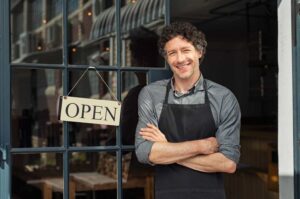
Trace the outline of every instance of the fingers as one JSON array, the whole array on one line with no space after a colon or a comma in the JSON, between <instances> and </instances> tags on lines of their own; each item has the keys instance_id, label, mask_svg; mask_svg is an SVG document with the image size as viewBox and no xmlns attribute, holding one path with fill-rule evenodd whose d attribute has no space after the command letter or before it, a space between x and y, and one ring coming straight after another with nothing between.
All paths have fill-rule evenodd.
<instances>
[{"instance_id":1,"label":"fingers","mask_svg":"<svg viewBox=\"0 0 300 199\"><path fill-rule=\"evenodd\" d=\"M158 134L153 131L149 130L151 131L147 131L145 128L145 131L141 131L140 134L144 139L154 141L166 142L167 141L164 135L162 134Z\"/></svg>"},{"instance_id":2,"label":"fingers","mask_svg":"<svg viewBox=\"0 0 300 199\"><path fill-rule=\"evenodd\" d=\"M139 133L144 137L149 137L153 138L158 137L156 135L150 132L143 131Z\"/></svg>"},{"instance_id":3,"label":"fingers","mask_svg":"<svg viewBox=\"0 0 300 199\"><path fill-rule=\"evenodd\" d=\"M157 130L159 130L156 126L150 123L149 124L148 122L147 127Z\"/></svg>"},{"instance_id":4,"label":"fingers","mask_svg":"<svg viewBox=\"0 0 300 199\"><path fill-rule=\"evenodd\" d=\"M205 139L208 141L207 150L208 148L208 154L218 152L219 148L219 146L216 138L214 137L210 137Z\"/></svg>"},{"instance_id":5,"label":"fingers","mask_svg":"<svg viewBox=\"0 0 300 199\"><path fill-rule=\"evenodd\" d=\"M147 124L147 127L143 128L140 129L141 132L146 132L151 133L157 136L163 135L159 129L155 126L151 124Z\"/></svg>"},{"instance_id":6,"label":"fingers","mask_svg":"<svg viewBox=\"0 0 300 199\"><path fill-rule=\"evenodd\" d=\"M154 125L152 124L147 124L147 127L143 128L140 129L140 132L139 132L142 137L147 140L156 142L160 141L161 142L165 142L167 141L164 134Z\"/></svg>"},{"instance_id":7,"label":"fingers","mask_svg":"<svg viewBox=\"0 0 300 199\"><path fill-rule=\"evenodd\" d=\"M147 136L141 136L146 140L154 142L157 142L157 139L154 138L150 136L151 137Z\"/></svg>"}]
</instances>

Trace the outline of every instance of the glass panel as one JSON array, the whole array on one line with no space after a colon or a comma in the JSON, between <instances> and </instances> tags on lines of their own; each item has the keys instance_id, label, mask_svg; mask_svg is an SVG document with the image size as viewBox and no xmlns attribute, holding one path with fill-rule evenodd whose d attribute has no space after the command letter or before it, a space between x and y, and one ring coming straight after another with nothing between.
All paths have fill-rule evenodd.
<instances>
[{"instance_id":1,"label":"glass panel","mask_svg":"<svg viewBox=\"0 0 300 199\"><path fill-rule=\"evenodd\" d=\"M39 199L59 199L63 198L63 173L62 154L58 153L42 153L38 154L22 154L12 155L12 198L19 199L26 199L30 198Z\"/></svg>"},{"instance_id":2,"label":"glass panel","mask_svg":"<svg viewBox=\"0 0 300 199\"><path fill-rule=\"evenodd\" d=\"M123 163L123 198L126 199L137 199L150 198L154 198L154 171L152 166L147 165L139 163L135 154L133 151L124 152L122 159ZM127 174L126 170L128 166L128 172Z\"/></svg>"},{"instance_id":3,"label":"glass panel","mask_svg":"<svg viewBox=\"0 0 300 199\"><path fill-rule=\"evenodd\" d=\"M121 22L122 56L121 54L122 62L122 66L128 66L151 67L164 67L164 62L162 58L159 54L157 44L158 38L158 34L164 25L164 0L131 0L124 4L121 9Z\"/></svg>"},{"instance_id":4,"label":"glass panel","mask_svg":"<svg viewBox=\"0 0 300 199\"><path fill-rule=\"evenodd\" d=\"M115 0L87 0L83 2L79 0L69 0L73 4L77 4L77 8L70 12L68 17L69 21L69 50L70 54L69 63L76 65L116 65L116 51L115 14Z\"/></svg>"},{"instance_id":5,"label":"glass panel","mask_svg":"<svg viewBox=\"0 0 300 199\"><path fill-rule=\"evenodd\" d=\"M22 0L18 1L14 1L11 5L11 61L15 63L41 63L62 64L62 0L53 0L49 1L37 0L31 0L29 1Z\"/></svg>"},{"instance_id":6,"label":"glass panel","mask_svg":"<svg viewBox=\"0 0 300 199\"><path fill-rule=\"evenodd\" d=\"M93 124L75 123L70 123L70 145L75 146L87 146L110 145L115 145L115 139L116 127L112 126L104 125ZM70 95L73 96L87 98L97 99L114 100L110 93L108 89L98 76L93 70L86 73L85 75L74 89ZM117 88L117 78L116 80L117 72L103 72L99 72L110 88L114 96L116 96ZM84 72L83 70L72 70L70 73L71 88Z\"/></svg>"},{"instance_id":7,"label":"glass panel","mask_svg":"<svg viewBox=\"0 0 300 199\"><path fill-rule=\"evenodd\" d=\"M72 187L76 187L76 196L80 196L84 198L98 198L111 199L116 198L117 188L117 175L116 152L110 152L92 153L72 152L70 160L70 171L71 169L70 178L70 196L72 193Z\"/></svg>"},{"instance_id":8,"label":"glass panel","mask_svg":"<svg viewBox=\"0 0 300 199\"><path fill-rule=\"evenodd\" d=\"M143 72L123 72L122 75L122 102L121 117L120 126L122 134L122 144L127 145L134 145L134 143L135 131L138 120L138 97L139 93L143 87L147 84L147 73Z\"/></svg>"},{"instance_id":9,"label":"glass panel","mask_svg":"<svg viewBox=\"0 0 300 199\"><path fill-rule=\"evenodd\" d=\"M79 0L68 0L68 13L71 13L77 10L78 10L79 6Z\"/></svg>"},{"instance_id":10,"label":"glass panel","mask_svg":"<svg viewBox=\"0 0 300 199\"><path fill-rule=\"evenodd\" d=\"M62 125L57 116L56 106L58 97L62 94L62 75L60 70L48 69L12 69L12 119L11 117L12 125L12 147L32 147L55 146L61 146L63 142L62 129Z\"/></svg>"}]
</instances>

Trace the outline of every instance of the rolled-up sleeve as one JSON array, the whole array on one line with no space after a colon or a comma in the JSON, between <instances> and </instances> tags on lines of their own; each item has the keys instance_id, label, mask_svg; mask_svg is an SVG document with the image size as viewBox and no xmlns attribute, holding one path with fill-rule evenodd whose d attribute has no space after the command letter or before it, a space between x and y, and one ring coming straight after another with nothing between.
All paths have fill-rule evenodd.
<instances>
[{"instance_id":1,"label":"rolled-up sleeve","mask_svg":"<svg viewBox=\"0 0 300 199\"><path fill-rule=\"evenodd\" d=\"M239 161L240 155L240 135L241 115L240 108L237 100L234 95L230 92L229 94L224 97L221 108L220 117L220 123L217 130L216 135L219 145L219 152L229 159L230 159L236 163L240 162Z\"/></svg>"},{"instance_id":2,"label":"rolled-up sleeve","mask_svg":"<svg viewBox=\"0 0 300 199\"><path fill-rule=\"evenodd\" d=\"M153 143L153 142L144 139L139 133L141 128L145 127L149 123L153 124L157 126L157 120L154 115L154 108L153 104L152 99L148 91L148 87L146 85L141 91L139 95L138 102L138 112L139 118L138 123L136 128L135 139L135 151L139 162L146 164L152 164L149 160L149 156Z\"/></svg>"}]
</instances>

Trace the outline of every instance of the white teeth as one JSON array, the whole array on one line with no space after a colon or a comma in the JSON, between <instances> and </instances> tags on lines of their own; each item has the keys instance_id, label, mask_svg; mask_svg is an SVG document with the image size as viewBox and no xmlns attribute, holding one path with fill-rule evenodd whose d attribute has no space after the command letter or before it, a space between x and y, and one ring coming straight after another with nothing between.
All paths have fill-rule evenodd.
<instances>
[{"instance_id":1,"label":"white teeth","mask_svg":"<svg viewBox=\"0 0 300 199\"><path fill-rule=\"evenodd\" d=\"M178 69L179 68L189 65L190 64L180 64L182 65L177 65Z\"/></svg>"}]
</instances>

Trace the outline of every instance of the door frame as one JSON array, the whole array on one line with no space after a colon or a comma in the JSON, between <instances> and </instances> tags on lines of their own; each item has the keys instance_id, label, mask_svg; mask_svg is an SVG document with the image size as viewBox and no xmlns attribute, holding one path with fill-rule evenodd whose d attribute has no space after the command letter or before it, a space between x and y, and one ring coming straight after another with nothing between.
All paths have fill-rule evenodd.
<instances>
[{"instance_id":1,"label":"door frame","mask_svg":"<svg viewBox=\"0 0 300 199\"><path fill-rule=\"evenodd\" d=\"M0 199L8 199L12 198L12 190L11 186L12 182L12 163L11 158L12 154L36 153L45 152L57 152L63 154L63 165L64 189L63 198L69 198L69 171L69 153L74 151L91 152L95 150L98 152L112 150L116 152L117 156L117 173L118 177L117 190L117 198L119 199L123 198L122 195L122 151L125 150L134 149L134 146L128 148L121 146L121 137L119 128L117 129L116 136L117 146L111 147L88 147L85 149L81 149L77 147L69 147L68 123L64 122L63 127L63 131L64 141L62 147L53 147L50 149L45 148L34 149L10 148L11 138L11 101L12 97L11 92L11 74L12 68L15 64L10 63L10 32L10 6L11 0L1 0L0 3L0 150L1 148L0 155ZM67 45L68 38L67 29L68 17L67 0L62 0L63 4L63 41L63 62L60 68L64 76L66 77L69 71L68 64L68 43ZM118 68L112 70L117 72L118 86L116 87L121 88L121 72L128 71L134 71L134 69L127 68L121 68L120 64L121 58L121 50L120 46L121 42L120 38L120 18L121 0L115 0L116 6L117 41L118 51L117 63ZM164 76L168 76L168 68L165 67L161 69L144 68L139 70L149 72L149 78L150 82L158 78L157 74L162 72L160 78ZM169 23L170 19L170 4L169 0L165 0L165 23ZM68 89L68 78L63 78L64 94L67 94ZM120 99L122 90L118 89L117 97ZM103 69L111 70L108 67L99 67L99 69ZM24 65L22 63L17 65L21 67ZM38 64L33 68L39 68L39 64ZM6 159L3 162L2 159Z\"/></svg>"},{"instance_id":2,"label":"door frame","mask_svg":"<svg viewBox=\"0 0 300 199\"><path fill-rule=\"evenodd\" d=\"M9 16L10 8L10 0L2 0L0 3L0 65L0 91L1 89L0 98L0 147L1 151L0 168L0 198L6 199L10 198L11 188L10 182L10 156L9 150L10 136L11 124L10 120L11 116L10 107L11 107L10 96L10 91L11 87L10 82L10 51L8 50L10 45L10 20Z\"/></svg>"},{"instance_id":3,"label":"door frame","mask_svg":"<svg viewBox=\"0 0 300 199\"><path fill-rule=\"evenodd\" d=\"M293 90L294 96L293 94L294 120L294 135L293 139L294 145L293 143L294 151L294 199L300 199L300 192L299 188L300 184L300 131L299 133L300 127L300 0L292 0L292 34L293 56Z\"/></svg>"}]
</instances>

